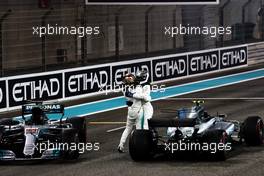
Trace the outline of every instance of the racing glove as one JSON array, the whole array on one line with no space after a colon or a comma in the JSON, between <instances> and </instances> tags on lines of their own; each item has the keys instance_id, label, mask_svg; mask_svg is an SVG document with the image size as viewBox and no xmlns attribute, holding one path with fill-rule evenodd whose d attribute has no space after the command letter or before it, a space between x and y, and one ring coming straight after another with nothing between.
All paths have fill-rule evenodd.
<instances>
[{"instance_id":1,"label":"racing glove","mask_svg":"<svg viewBox=\"0 0 264 176\"><path fill-rule=\"evenodd\" d=\"M128 91L126 91L125 94L126 98L127 97L133 98L134 93L132 93Z\"/></svg>"}]
</instances>

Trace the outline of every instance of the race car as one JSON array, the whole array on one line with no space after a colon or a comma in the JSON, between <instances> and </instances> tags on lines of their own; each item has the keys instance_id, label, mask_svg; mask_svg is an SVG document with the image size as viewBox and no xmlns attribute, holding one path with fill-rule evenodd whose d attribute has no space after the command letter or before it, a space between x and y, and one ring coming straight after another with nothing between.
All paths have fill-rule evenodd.
<instances>
[{"instance_id":1,"label":"race car","mask_svg":"<svg viewBox=\"0 0 264 176\"><path fill-rule=\"evenodd\" d=\"M262 118L258 116L251 116L245 119L244 123L234 120L227 120L225 114L219 114L212 116L207 113L202 105L203 101L193 101L194 106L190 108L184 108L177 110L176 118L158 118L149 120L149 130L134 130L131 135L129 141L129 151L131 158L135 161L139 161L152 159L157 154L163 153L175 156L181 152L190 152L208 157L214 160L226 160L228 151L232 150L232 145L244 143L251 146L262 145L264 142L264 127ZM158 131L163 131L158 128L166 128L165 136L160 135ZM182 145L184 150L180 150ZM212 146L214 147L212 151Z\"/></svg>"},{"instance_id":2,"label":"race car","mask_svg":"<svg viewBox=\"0 0 264 176\"><path fill-rule=\"evenodd\" d=\"M86 128L85 119L78 117L64 118L64 107L62 104L54 103L33 102L22 106L22 114L21 118L6 118L0 119L0 161L13 160L22 160L55 159L77 159L79 156L79 151L77 145L81 142L86 142ZM54 116L57 118L52 119Z\"/></svg>"}]
</instances>

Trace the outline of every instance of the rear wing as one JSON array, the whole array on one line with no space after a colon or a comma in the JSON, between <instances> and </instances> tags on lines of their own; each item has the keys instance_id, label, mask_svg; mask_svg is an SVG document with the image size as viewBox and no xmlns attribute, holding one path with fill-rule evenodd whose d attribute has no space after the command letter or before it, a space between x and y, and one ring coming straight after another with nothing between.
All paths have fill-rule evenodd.
<instances>
[{"instance_id":1,"label":"rear wing","mask_svg":"<svg viewBox=\"0 0 264 176\"><path fill-rule=\"evenodd\" d=\"M64 105L60 104L53 104L55 103L48 104L44 104L37 103L33 104L27 104L22 106L22 116L29 114L32 114L32 109L35 108L40 108L44 113L49 114L64 114Z\"/></svg>"},{"instance_id":2,"label":"rear wing","mask_svg":"<svg viewBox=\"0 0 264 176\"><path fill-rule=\"evenodd\" d=\"M191 119L185 118L187 119L159 119L155 118L157 119L149 119L148 122L149 126L153 128L158 127L194 127L196 124L196 119Z\"/></svg>"}]
</instances>

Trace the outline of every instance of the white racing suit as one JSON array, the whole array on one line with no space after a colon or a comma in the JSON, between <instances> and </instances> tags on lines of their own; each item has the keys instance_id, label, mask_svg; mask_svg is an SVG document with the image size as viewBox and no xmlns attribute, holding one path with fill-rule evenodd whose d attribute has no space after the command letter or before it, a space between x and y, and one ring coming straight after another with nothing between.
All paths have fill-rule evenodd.
<instances>
[{"instance_id":1,"label":"white racing suit","mask_svg":"<svg viewBox=\"0 0 264 176\"><path fill-rule=\"evenodd\" d=\"M152 118L153 114L153 108L150 101L151 101L151 97L150 94L151 90L150 89L150 85L144 85L142 88L142 92L138 92L133 95L133 98L137 99L142 101L142 112L139 116L139 118L138 122L136 126L137 129L149 129L148 124L148 119ZM141 124L138 124L139 123Z\"/></svg>"},{"instance_id":2,"label":"white racing suit","mask_svg":"<svg viewBox=\"0 0 264 176\"><path fill-rule=\"evenodd\" d=\"M119 147L124 148L124 145L128 136L132 131L133 130L133 126L136 125L136 129L148 129L148 119L152 118L153 112L153 108L150 102L151 99L150 94L150 87L149 85L145 86L138 85L134 90L129 90L133 95L133 97L126 97L128 101L132 102L133 104L132 105L128 107L128 113L127 117L126 128L123 133L121 137Z\"/></svg>"}]
</instances>

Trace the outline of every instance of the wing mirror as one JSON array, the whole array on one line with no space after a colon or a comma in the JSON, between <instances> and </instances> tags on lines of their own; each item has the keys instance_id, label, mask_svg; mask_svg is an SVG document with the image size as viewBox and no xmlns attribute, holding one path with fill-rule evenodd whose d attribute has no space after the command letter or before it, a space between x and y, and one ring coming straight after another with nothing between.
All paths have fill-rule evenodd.
<instances>
[{"instance_id":1,"label":"wing mirror","mask_svg":"<svg viewBox=\"0 0 264 176\"><path fill-rule=\"evenodd\" d=\"M219 114L218 117L222 118L226 118L228 116L225 114Z\"/></svg>"}]
</instances>

